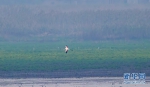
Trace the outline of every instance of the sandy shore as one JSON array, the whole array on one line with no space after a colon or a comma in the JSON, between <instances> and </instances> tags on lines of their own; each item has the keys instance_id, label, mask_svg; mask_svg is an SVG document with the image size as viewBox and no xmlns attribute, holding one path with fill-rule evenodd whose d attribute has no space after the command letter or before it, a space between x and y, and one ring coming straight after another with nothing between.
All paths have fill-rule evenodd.
<instances>
[{"instance_id":1,"label":"sandy shore","mask_svg":"<svg viewBox=\"0 0 150 87\"><path fill-rule=\"evenodd\" d=\"M150 80L148 77L146 80L146 84L124 84L123 81L123 77L88 77L84 78L46 78L48 79L44 78L38 78L22 79L0 79L0 87L150 87Z\"/></svg>"}]
</instances>

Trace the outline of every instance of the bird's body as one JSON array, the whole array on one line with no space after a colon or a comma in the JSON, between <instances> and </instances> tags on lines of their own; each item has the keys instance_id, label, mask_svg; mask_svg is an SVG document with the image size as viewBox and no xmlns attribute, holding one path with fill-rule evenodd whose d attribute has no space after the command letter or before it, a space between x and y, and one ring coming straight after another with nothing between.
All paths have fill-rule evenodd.
<instances>
[{"instance_id":1,"label":"bird's body","mask_svg":"<svg viewBox=\"0 0 150 87\"><path fill-rule=\"evenodd\" d=\"M65 47L65 53L67 53L69 49L67 45Z\"/></svg>"}]
</instances>

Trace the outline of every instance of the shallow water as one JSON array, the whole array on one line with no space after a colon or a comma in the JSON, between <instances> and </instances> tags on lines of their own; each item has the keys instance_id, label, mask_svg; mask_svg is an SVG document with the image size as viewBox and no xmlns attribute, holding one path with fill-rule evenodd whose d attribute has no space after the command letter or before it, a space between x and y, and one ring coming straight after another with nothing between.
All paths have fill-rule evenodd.
<instances>
[{"instance_id":1,"label":"shallow water","mask_svg":"<svg viewBox=\"0 0 150 87\"><path fill-rule=\"evenodd\" d=\"M38 78L16 79L0 79L0 87L150 87L149 79L146 80L146 84L123 84L123 78L121 77L89 77L87 78L46 78L48 79L44 78Z\"/></svg>"}]
</instances>

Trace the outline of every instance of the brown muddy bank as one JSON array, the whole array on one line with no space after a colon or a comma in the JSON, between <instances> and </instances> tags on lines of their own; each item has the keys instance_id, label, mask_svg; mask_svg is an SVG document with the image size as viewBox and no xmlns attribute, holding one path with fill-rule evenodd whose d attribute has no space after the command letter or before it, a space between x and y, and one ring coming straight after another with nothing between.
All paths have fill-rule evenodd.
<instances>
[{"instance_id":1,"label":"brown muddy bank","mask_svg":"<svg viewBox=\"0 0 150 87\"><path fill-rule=\"evenodd\" d=\"M123 81L123 77L86 77L82 78L34 78L18 79L0 79L0 87L150 87L150 80L149 76L146 80L146 83L144 84L124 84Z\"/></svg>"}]
</instances>

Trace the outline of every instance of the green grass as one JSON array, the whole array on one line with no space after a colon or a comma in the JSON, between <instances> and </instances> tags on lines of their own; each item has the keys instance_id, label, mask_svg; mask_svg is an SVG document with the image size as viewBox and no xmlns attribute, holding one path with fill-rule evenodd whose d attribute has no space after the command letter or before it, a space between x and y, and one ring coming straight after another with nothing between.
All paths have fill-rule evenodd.
<instances>
[{"instance_id":1,"label":"green grass","mask_svg":"<svg viewBox=\"0 0 150 87\"><path fill-rule=\"evenodd\" d=\"M34 42L30 43L24 42L26 43L20 42L16 43L10 42L12 43L6 42L1 42L0 45L0 71L6 71L10 72L11 71L34 72L61 71L78 70L99 69L118 69L125 70L129 68L130 69L135 69L139 70L146 69L150 69L150 46L149 41L120 41L105 41L103 42L81 42L67 43L70 49L67 55L64 51L64 46L67 44L63 42L59 43L32 43Z\"/></svg>"}]
</instances>

